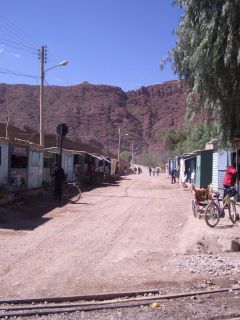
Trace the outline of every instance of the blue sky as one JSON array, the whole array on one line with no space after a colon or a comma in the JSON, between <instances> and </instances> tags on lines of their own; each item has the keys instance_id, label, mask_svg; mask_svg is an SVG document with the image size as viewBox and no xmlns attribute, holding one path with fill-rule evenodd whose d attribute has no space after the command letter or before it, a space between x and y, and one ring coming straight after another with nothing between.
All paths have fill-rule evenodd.
<instances>
[{"instance_id":1,"label":"blue sky","mask_svg":"<svg viewBox=\"0 0 240 320\"><path fill-rule=\"evenodd\" d=\"M75 85L85 81L96 84L107 84L121 87L125 91L137 89L142 86L146 86L171 80L176 78L172 71L171 65L167 65L162 72L160 68L160 61L175 44L175 37L172 32L177 27L181 14L180 9L171 5L171 0L43 0L39 1L31 0L10 0L1 2L0 23L0 83L17 83L38 84L40 66L36 50L42 45L47 45L48 51L48 61L45 68L49 68L64 60L69 60L69 65L46 72L46 82L50 85L62 85L66 86ZM36 77L32 78L7 74L9 70L18 73L22 73ZM19 50L20 46L28 51Z\"/></svg>"}]
</instances>

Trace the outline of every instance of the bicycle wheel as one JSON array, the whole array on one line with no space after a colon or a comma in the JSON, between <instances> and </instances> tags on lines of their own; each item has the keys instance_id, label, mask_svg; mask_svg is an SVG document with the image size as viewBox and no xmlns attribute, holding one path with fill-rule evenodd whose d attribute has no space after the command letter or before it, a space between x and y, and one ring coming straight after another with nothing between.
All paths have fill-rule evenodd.
<instances>
[{"instance_id":1,"label":"bicycle wheel","mask_svg":"<svg viewBox=\"0 0 240 320\"><path fill-rule=\"evenodd\" d=\"M220 211L218 206L215 202L211 202L207 205L205 213L205 220L208 226L210 227L214 227L218 224L220 217Z\"/></svg>"},{"instance_id":2,"label":"bicycle wheel","mask_svg":"<svg viewBox=\"0 0 240 320\"><path fill-rule=\"evenodd\" d=\"M71 203L76 203L81 197L81 191L79 187L75 184L71 183L68 183L65 190L64 194Z\"/></svg>"},{"instance_id":3,"label":"bicycle wheel","mask_svg":"<svg viewBox=\"0 0 240 320\"><path fill-rule=\"evenodd\" d=\"M235 204L233 200L230 200L229 202L228 209L229 213L229 217L232 223L235 223L237 220L236 208Z\"/></svg>"}]
</instances>

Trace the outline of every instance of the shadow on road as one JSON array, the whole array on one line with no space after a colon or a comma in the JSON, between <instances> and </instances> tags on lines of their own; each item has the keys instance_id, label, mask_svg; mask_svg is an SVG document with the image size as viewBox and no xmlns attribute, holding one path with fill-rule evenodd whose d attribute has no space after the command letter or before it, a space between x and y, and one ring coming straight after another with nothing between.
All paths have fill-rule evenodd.
<instances>
[{"instance_id":1,"label":"shadow on road","mask_svg":"<svg viewBox=\"0 0 240 320\"><path fill-rule=\"evenodd\" d=\"M214 228L218 229L230 229L234 227L234 225L232 224L230 225L223 225L219 226L219 225Z\"/></svg>"},{"instance_id":2,"label":"shadow on road","mask_svg":"<svg viewBox=\"0 0 240 320\"><path fill-rule=\"evenodd\" d=\"M14 203L8 204L0 207L0 229L4 229L23 230L29 231L33 230L47 222L53 218L45 217L47 214L56 208L62 207L68 204L70 199L65 199L60 203L56 203L53 199L53 195L49 192L43 191L40 195L31 197L18 199L18 201ZM119 186L120 181L124 179L124 180L129 179L125 177L113 177L115 178L110 178L105 182L98 185L91 185L85 186L82 190L85 194L94 189L99 187L104 188L116 186ZM76 203L71 203L71 205L80 206L86 206L95 205L86 202L82 202L81 199Z\"/></svg>"},{"instance_id":3,"label":"shadow on road","mask_svg":"<svg viewBox=\"0 0 240 320\"><path fill-rule=\"evenodd\" d=\"M0 212L0 229L4 229L23 230L29 231L33 230L47 222L53 219L45 216L50 212L56 208L62 207L69 203L69 201L62 201L61 203L57 203L53 200L53 196L49 193L43 192L41 195L32 197L27 199L22 199L16 202L2 206L1 205Z\"/></svg>"},{"instance_id":4,"label":"shadow on road","mask_svg":"<svg viewBox=\"0 0 240 320\"><path fill-rule=\"evenodd\" d=\"M109 195L95 194L93 195L85 195L88 197L102 197L119 198L129 198L142 199L161 200L169 200L168 198L158 197L152 197L136 196L120 195Z\"/></svg>"}]
</instances>

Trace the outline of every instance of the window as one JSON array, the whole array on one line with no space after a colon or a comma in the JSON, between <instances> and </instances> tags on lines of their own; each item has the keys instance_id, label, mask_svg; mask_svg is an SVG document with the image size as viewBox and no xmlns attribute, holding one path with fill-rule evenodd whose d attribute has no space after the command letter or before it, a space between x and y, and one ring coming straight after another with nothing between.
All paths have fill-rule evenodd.
<instances>
[{"instance_id":1,"label":"window","mask_svg":"<svg viewBox=\"0 0 240 320\"><path fill-rule=\"evenodd\" d=\"M25 147L19 146L13 145L11 147L11 168L27 168L28 162L27 151L27 147Z\"/></svg>"}]
</instances>

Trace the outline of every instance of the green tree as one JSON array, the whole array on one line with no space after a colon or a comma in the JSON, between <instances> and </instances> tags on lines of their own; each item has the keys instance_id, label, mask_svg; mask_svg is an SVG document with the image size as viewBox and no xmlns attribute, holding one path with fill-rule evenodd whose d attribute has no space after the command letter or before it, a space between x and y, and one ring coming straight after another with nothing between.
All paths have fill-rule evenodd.
<instances>
[{"instance_id":1,"label":"green tree","mask_svg":"<svg viewBox=\"0 0 240 320\"><path fill-rule=\"evenodd\" d=\"M130 161L132 156L130 152L126 151L122 151L120 154L120 158L125 160Z\"/></svg>"},{"instance_id":2,"label":"green tree","mask_svg":"<svg viewBox=\"0 0 240 320\"><path fill-rule=\"evenodd\" d=\"M208 114L212 116L219 124L222 138L225 142L237 136L240 136L240 0L176 0L172 1L184 10L184 14L176 31L177 41L176 46L170 53L170 57L173 58L173 65L180 78L185 79L193 94L197 93L201 102Z\"/></svg>"},{"instance_id":3,"label":"green tree","mask_svg":"<svg viewBox=\"0 0 240 320\"><path fill-rule=\"evenodd\" d=\"M189 152L194 152L192 151L204 149L206 143L210 141L212 138L216 138L218 135L218 128L214 122L209 122L201 124L194 125L190 125L183 129L169 129L168 131L160 132L157 138L163 142L166 156L172 156Z\"/></svg>"}]
</instances>

